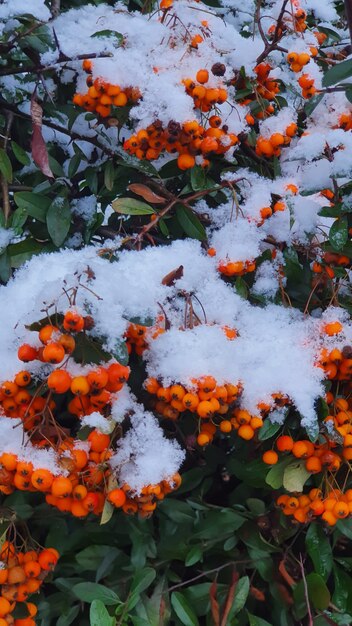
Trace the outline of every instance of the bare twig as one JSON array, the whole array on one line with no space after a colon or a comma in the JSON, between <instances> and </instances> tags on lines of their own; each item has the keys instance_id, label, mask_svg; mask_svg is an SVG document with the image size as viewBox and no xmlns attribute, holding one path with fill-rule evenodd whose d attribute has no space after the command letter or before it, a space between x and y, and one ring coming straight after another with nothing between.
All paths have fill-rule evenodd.
<instances>
[{"instance_id":1,"label":"bare twig","mask_svg":"<svg viewBox=\"0 0 352 626\"><path fill-rule=\"evenodd\" d=\"M0 76L13 75L25 73L40 73L45 72L56 69L58 65L67 64L65 63L88 59L111 57L113 55L108 52L103 52L101 53L90 53L77 55L74 57L56 61L54 64L47 66L38 65L38 66L31 64L26 65L22 65L22 67L13 68L5 68L0 71Z\"/></svg>"},{"instance_id":2,"label":"bare twig","mask_svg":"<svg viewBox=\"0 0 352 626\"><path fill-rule=\"evenodd\" d=\"M307 582L306 580L302 556L300 553L300 560L299 560L302 577L304 588L304 593L307 607L308 617L308 625L306 626L313 626L313 618L310 605L308 590Z\"/></svg>"},{"instance_id":3,"label":"bare twig","mask_svg":"<svg viewBox=\"0 0 352 626\"><path fill-rule=\"evenodd\" d=\"M52 16L52 18L54 18L58 16L60 12L60 8L61 0L52 0L51 5L50 11Z\"/></svg>"},{"instance_id":4,"label":"bare twig","mask_svg":"<svg viewBox=\"0 0 352 626\"><path fill-rule=\"evenodd\" d=\"M10 206L8 182L4 174L1 174L1 186L2 200L4 219L6 224L9 218L11 210ZM5 152L6 151L9 137L14 116L13 112L7 112L6 117L6 123L4 133L1 142L1 146Z\"/></svg>"},{"instance_id":5,"label":"bare twig","mask_svg":"<svg viewBox=\"0 0 352 626\"><path fill-rule=\"evenodd\" d=\"M283 16L285 12L287 3L290 1L288 0L284 0L278 17L276 26L272 41L269 43L266 39L265 35L261 33L263 40L265 44L265 47L263 51L257 59L257 64L259 64L274 50L279 49L278 42L280 38L280 32ZM258 15L258 27L259 29L260 19Z\"/></svg>"}]
</instances>

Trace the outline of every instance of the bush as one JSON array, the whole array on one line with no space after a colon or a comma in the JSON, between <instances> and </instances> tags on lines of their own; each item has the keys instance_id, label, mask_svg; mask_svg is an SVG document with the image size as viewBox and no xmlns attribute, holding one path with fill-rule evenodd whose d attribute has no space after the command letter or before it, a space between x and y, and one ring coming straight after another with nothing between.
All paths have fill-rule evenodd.
<instances>
[{"instance_id":1,"label":"bush","mask_svg":"<svg viewBox=\"0 0 352 626\"><path fill-rule=\"evenodd\" d=\"M352 118L349 4L333 1L228 2L185 0L102 2L32 0L24 10L23 3L4 1L0 8L1 92L0 168L2 208L0 215L1 340L0 395L0 487L2 502L0 626L61 626L186 625L242 626L347 625L352 621L351 560L348 540L352 539L352 325L350 317Z\"/></svg>"}]
</instances>

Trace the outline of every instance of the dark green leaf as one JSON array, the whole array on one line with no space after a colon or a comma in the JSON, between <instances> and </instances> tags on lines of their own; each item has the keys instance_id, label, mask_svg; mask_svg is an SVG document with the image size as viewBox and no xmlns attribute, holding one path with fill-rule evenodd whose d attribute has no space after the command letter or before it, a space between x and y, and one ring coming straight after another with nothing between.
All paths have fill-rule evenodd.
<instances>
[{"instance_id":1,"label":"dark green leaf","mask_svg":"<svg viewBox=\"0 0 352 626\"><path fill-rule=\"evenodd\" d=\"M195 546L191 548L186 557L185 562L186 567L189 567L200 561L202 557L203 552L200 546Z\"/></svg>"},{"instance_id":2,"label":"dark green leaf","mask_svg":"<svg viewBox=\"0 0 352 626\"><path fill-rule=\"evenodd\" d=\"M131 198L120 198L115 200L111 204L113 209L118 213L128 215L148 215L155 213L155 210L148 204L138 200Z\"/></svg>"},{"instance_id":3,"label":"dark green leaf","mask_svg":"<svg viewBox=\"0 0 352 626\"><path fill-rule=\"evenodd\" d=\"M103 585L87 581L83 583L79 583L73 586L72 591L76 597L84 602L90 603L96 600L100 600L106 605L111 606L116 605L119 601L117 594L112 590Z\"/></svg>"},{"instance_id":4,"label":"dark green leaf","mask_svg":"<svg viewBox=\"0 0 352 626\"><path fill-rule=\"evenodd\" d=\"M271 423L270 418L266 418L263 425L259 430L259 434L258 438L260 441L264 441L271 438L272 437L279 431L282 426L280 423Z\"/></svg>"},{"instance_id":5,"label":"dark green leaf","mask_svg":"<svg viewBox=\"0 0 352 626\"><path fill-rule=\"evenodd\" d=\"M104 183L107 189L110 191L113 189L115 171L113 162L110 160L106 163L104 171Z\"/></svg>"},{"instance_id":6,"label":"dark green leaf","mask_svg":"<svg viewBox=\"0 0 352 626\"><path fill-rule=\"evenodd\" d=\"M328 538L325 533L323 528L319 523L311 522L306 535L306 545L308 553L313 562L316 573L317 573L326 581L331 573L333 562L332 549Z\"/></svg>"},{"instance_id":7,"label":"dark green leaf","mask_svg":"<svg viewBox=\"0 0 352 626\"><path fill-rule=\"evenodd\" d=\"M12 165L10 160L6 152L3 148L0 148L0 171L2 175L3 175L7 182L12 182Z\"/></svg>"},{"instance_id":8,"label":"dark green leaf","mask_svg":"<svg viewBox=\"0 0 352 626\"><path fill-rule=\"evenodd\" d=\"M116 44L118 44L114 47L117 47L121 45L124 39L123 35L117 31L111 30L105 29L107 30L103 30L95 32L91 37L94 38L107 38L116 40Z\"/></svg>"},{"instance_id":9,"label":"dark green leaf","mask_svg":"<svg viewBox=\"0 0 352 626\"><path fill-rule=\"evenodd\" d=\"M147 567L137 572L132 582L128 600L127 603L128 611L135 607L139 600L141 593L149 587L154 580L156 576L156 571L152 568Z\"/></svg>"},{"instance_id":10,"label":"dark green leaf","mask_svg":"<svg viewBox=\"0 0 352 626\"><path fill-rule=\"evenodd\" d=\"M64 611L59 617L57 621L56 626L69 626L74 622L80 611L80 607L77 605L73 605L68 611Z\"/></svg>"},{"instance_id":11,"label":"dark green leaf","mask_svg":"<svg viewBox=\"0 0 352 626\"><path fill-rule=\"evenodd\" d=\"M241 611L244 607L246 603L249 592L250 584L248 576L244 576L238 580L235 591L235 595L233 603L231 610L231 615L235 615Z\"/></svg>"},{"instance_id":12,"label":"dark green leaf","mask_svg":"<svg viewBox=\"0 0 352 626\"><path fill-rule=\"evenodd\" d=\"M16 158L21 164L26 166L30 164L30 160L29 156L24 149L13 140L11 142L11 147L14 154Z\"/></svg>"},{"instance_id":13,"label":"dark green leaf","mask_svg":"<svg viewBox=\"0 0 352 626\"><path fill-rule=\"evenodd\" d=\"M329 236L329 240L331 244L336 251L342 251L348 239L348 221L346 215L337 219L332 225L330 229Z\"/></svg>"},{"instance_id":14,"label":"dark green leaf","mask_svg":"<svg viewBox=\"0 0 352 626\"><path fill-rule=\"evenodd\" d=\"M197 617L192 608L187 601L184 595L180 592L174 591L171 596L171 604L177 616L181 622L185 626L198 626L199 622Z\"/></svg>"},{"instance_id":15,"label":"dark green leaf","mask_svg":"<svg viewBox=\"0 0 352 626\"><path fill-rule=\"evenodd\" d=\"M46 216L48 209L51 204L51 198L31 192L26 191L22 192L18 192L14 194L14 199L17 206L26 210L28 215L44 223L46 222Z\"/></svg>"},{"instance_id":16,"label":"dark green leaf","mask_svg":"<svg viewBox=\"0 0 352 626\"><path fill-rule=\"evenodd\" d=\"M206 185L206 177L204 169L201 166L197 165L191 169L190 178L193 191L197 191L205 189Z\"/></svg>"},{"instance_id":17,"label":"dark green leaf","mask_svg":"<svg viewBox=\"0 0 352 626\"><path fill-rule=\"evenodd\" d=\"M69 204L66 198L65 198L59 196L54 199L49 208L46 217L46 222L49 234L55 246L60 247L66 238L70 229L71 217L71 213Z\"/></svg>"},{"instance_id":18,"label":"dark green leaf","mask_svg":"<svg viewBox=\"0 0 352 626\"><path fill-rule=\"evenodd\" d=\"M249 622L249 626L272 626L272 624L261 618L252 614L248 613Z\"/></svg>"},{"instance_id":19,"label":"dark green leaf","mask_svg":"<svg viewBox=\"0 0 352 626\"><path fill-rule=\"evenodd\" d=\"M352 76L352 59L348 59L348 60L338 63L334 66L329 69L325 74L322 82L324 87L328 87L335 84L340 82Z\"/></svg>"},{"instance_id":20,"label":"dark green leaf","mask_svg":"<svg viewBox=\"0 0 352 626\"><path fill-rule=\"evenodd\" d=\"M114 626L115 622L116 622L115 618L111 617L108 612L104 604L101 600L93 600L90 609L90 626Z\"/></svg>"},{"instance_id":21,"label":"dark green leaf","mask_svg":"<svg viewBox=\"0 0 352 626\"><path fill-rule=\"evenodd\" d=\"M198 217L191 210L186 207L179 205L176 210L176 213L178 221L187 236L196 239L203 241L206 239L206 234L205 230Z\"/></svg>"}]
</instances>

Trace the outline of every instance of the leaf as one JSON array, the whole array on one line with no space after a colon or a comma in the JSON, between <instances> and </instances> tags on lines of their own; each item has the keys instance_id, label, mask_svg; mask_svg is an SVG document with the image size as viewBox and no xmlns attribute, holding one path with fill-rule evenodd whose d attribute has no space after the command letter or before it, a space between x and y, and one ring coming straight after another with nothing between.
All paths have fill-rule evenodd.
<instances>
[{"instance_id":1,"label":"leaf","mask_svg":"<svg viewBox=\"0 0 352 626\"><path fill-rule=\"evenodd\" d=\"M330 601L330 594L328 589L326 585L321 576L315 573L310 573L306 578L308 590L309 599L310 599L315 609L320 610L324 610L328 608Z\"/></svg>"},{"instance_id":2,"label":"leaf","mask_svg":"<svg viewBox=\"0 0 352 626\"><path fill-rule=\"evenodd\" d=\"M101 600L94 600L91 605L90 610L90 626L113 626L115 623L115 618L110 616L105 606Z\"/></svg>"},{"instance_id":3,"label":"leaf","mask_svg":"<svg viewBox=\"0 0 352 626\"><path fill-rule=\"evenodd\" d=\"M183 265L180 265L179 267L174 270L173 270L163 277L161 284L167 286L173 286L177 280L178 280L183 277Z\"/></svg>"},{"instance_id":4,"label":"leaf","mask_svg":"<svg viewBox=\"0 0 352 626\"><path fill-rule=\"evenodd\" d=\"M249 622L249 626L272 626L272 624L271 624L265 620L257 616L248 613Z\"/></svg>"},{"instance_id":5,"label":"leaf","mask_svg":"<svg viewBox=\"0 0 352 626\"><path fill-rule=\"evenodd\" d=\"M21 164L26 166L30 164L30 159L28 155L24 149L18 144L13 140L11 140L11 147L15 157Z\"/></svg>"},{"instance_id":6,"label":"leaf","mask_svg":"<svg viewBox=\"0 0 352 626\"><path fill-rule=\"evenodd\" d=\"M193 190L194 191L198 191L202 190L206 188L206 175L204 169L199 165L197 165L192 168L190 176L191 186Z\"/></svg>"},{"instance_id":7,"label":"leaf","mask_svg":"<svg viewBox=\"0 0 352 626\"><path fill-rule=\"evenodd\" d=\"M346 215L337 219L332 225L329 232L329 240L331 244L336 251L341 251L344 247L348 239L348 221Z\"/></svg>"},{"instance_id":8,"label":"leaf","mask_svg":"<svg viewBox=\"0 0 352 626\"><path fill-rule=\"evenodd\" d=\"M25 209L28 215L36 219L41 222L45 223L47 211L51 203L51 199L45 196L37 194L32 192L25 191L23 192L18 192L14 194L14 200L18 207Z\"/></svg>"},{"instance_id":9,"label":"leaf","mask_svg":"<svg viewBox=\"0 0 352 626\"><path fill-rule=\"evenodd\" d=\"M42 133L42 121L43 109L37 101L35 91L31 98L31 114L33 131L31 145L33 161L37 165L44 175L50 178L55 178L49 164L49 158L47 148Z\"/></svg>"},{"instance_id":10,"label":"leaf","mask_svg":"<svg viewBox=\"0 0 352 626\"><path fill-rule=\"evenodd\" d=\"M111 203L114 211L121 214L130 215L149 215L155 212L153 208L149 205L145 203L135 199L131 198L120 198L115 200Z\"/></svg>"},{"instance_id":11,"label":"leaf","mask_svg":"<svg viewBox=\"0 0 352 626\"><path fill-rule=\"evenodd\" d=\"M282 426L280 423L272 423L268 417L264 422L263 426L259 429L259 434L258 438L261 442L262 441L266 440L274 436Z\"/></svg>"},{"instance_id":12,"label":"leaf","mask_svg":"<svg viewBox=\"0 0 352 626\"><path fill-rule=\"evenodd\" d=\"M6 181L11 183L12 181L12 165L10 160L6 152L3 148L0 148L0 171L1 173L4 177Z\"/></svg>"},{"instance_id":13,"label":"leaf","mask_svg":"<svg viewBox=\"0 0 352 626\"><path fill-rule=\"evenodd\" d=\"M185 567L189 567L193 565L201 560L203 554L202 550L199 546L195 546L191 548L191 549L188 553L185 559Z\"/></svg>"},{"instance_id":14,"label":"leaf","mask_svg":"<svg viewBox=\"0 0 352 626\"><path fill-rule=\"evenodd\" d=\"M341 533L347 537L352 540L352 517L344 519L338 520L336 527Z\"/></svg>"},{"instance_id":15,"label":"leaf","mask_svg":"<svg viewBox=\"0 0 352 626\"><path fill-rule=\"evenodd\" d=\"M92 545L85 548L78 553L75 558L80 567L81 571L96 571L99 566L107 555L111 555L112 554L114 558L118 557L120 553L118 549L111 546L105 545Z\"/></svg>"},{"instance_id":16,"label":"leaf","mask_svg":"<svg viewBox=\"0 0 352 626\"><path fill-rule=\"evenodd\" d=\"M307 116L310 116L315 109L323 99L325 94L319 94L315 96L314 96L305 104L304 109Z\"/></svg>"},{"instance_id":17,"label":"leaf","mask_svg":"<svg viewBox=\"0 0 352 626\"><path fill-rule=\"evenodd\" d=\"M265 480L265 482L269 485L274 489L278 489L282 486L283 480L284 472L288 464L292 462L291 459L284 458L271 468L267 474Z\"/></svg>"},{"instance_id":18,"label":"leaf","mask_svg":"<svg viewBox=\"0 0 352 626\"><path fill-rule=\"evenodd\" d=\"M185 626L198 626L199 624L198 619L192 608L188 603L185 597L182 593L174 591L171 595L171 604L177 616L181 622Z\"/></svg>"},{"instance_id":19,"label":"leaf","mask_svg":"<svg viewBox=\"0 0 352 626\"><path fill-rule=\"evenodd\" d=\"M123 42L124 38L122 34L114 30L111 30L108 29L104 30L98 31L91 35L92 38L111 38L116 39L116 43L115 47L119 47Z\"/></svg>"},{"instance_id":20,"label":"leaf","mask_svg":"<svg viewBox=\"0 0 352 626\"><path fill-rule=\"evenodd\" d=\"M337 83L343 80L352 76L352 59L348 59L348 60L338 63L333 67L328 70L324 75L322 83L324 87L328 87Z\"/></svg>"},{"instance_id":21,"label":"leaf","mask_svg":"<svg viewBox=\"0 0 352 626\"><path fill-rule=\"evenodd\" d=\"M150 586L154 580L156 576L156 571L152 568L147 567L137 572L133 579L130 590L129 595L127 602L127 609L128 611L135 607L139 600L140 594Z\"/></svg>"},{"instance_id":22,"label":"leaf","mask_svg":"<svg viewBox=\"0 0 352 626\"><path fill-rule=\"evenodd\" d=\"M247 285L245 281L242 277L238 276L236 279L234 286L236 293L241 297L245 299L248 299L248 289Z\"/></svg>"},{"instance_id":23,"label":"leaf","mask_svg":"<svg viewBox=\"0 0 352 626\"><path fill-rule=\"evenodd\" d=\"M112 590L100 584L87 581L83 583L79 583L73 586L72 591L75 596L80 600L90 603L96 600L101 600L105 605L112 606L117 604L120 600L116 593Z\"/></svg>"},{"instance_id":24,"label":"leaf","mask_svg":"<svg viewBox=\"0 0 352 626\"><path fill-rule=\"evenodd\" d=\"M114 165L112 161L111 160L106 163L106 165L104 171L104 183L106 188L110 191L113 189L115 173Z\"/></svg>"},{"instance_id":25,"label":"leaf","mask_svg":"<svg viewBox=\"0 0 352 626\"><path fill-rule=\"evenodd\" d=\"M156 204L164 204L167 202L166 198L156 194L150 188L145 185L138 183L133 183L128 186L129 191L130 189L133 193L142 197L148 202Z\"/></svg>"},{"instance_id":26,"label":"leaf","mask_svg":"<svg viewBox=\"0 0 352 626\"><path fill-rule=\"evenodd\" d=\"M334 564L333 568L334 578L334 593L332 597L332 602L338 609L343 611L347 610L348 606L348 599L352 591L352 578L340 567Z\"/></svg>"},{"instance_id":27,"label":"leaf","mask_svg":"<svg viewBox=\"0 0 352 626\"><path fill-rule=\"evenodd\" d=\"M54 199L49 208L46 217L47 228L51 238L56 247L59 247L65 240L69 231L71 222L71 213L69 203L65 198L59 196Z\"/></svg>"},{"instance_id":28,"label":"leaf","mask_svg":"<svg viewBox=\"0 0 352 626\"><path fill-rule=\"evenodd\" d=\"M326 581L328 578L331 572L333 564L333 559L331 546L328 538L325 533L323 528L320 524L312 522L308 529L305 540L308 553L313 562L315 571Z\"/></svg>"},{"instance_id":29,"label":"leaf","mask_svg":"<svg viewBox=\"0 0 352 626\"><path fill-rule=\"evenodd\" d=\"M249 593L250 586L249 577L245 576L238 580L236 588L235 596L231 611L231 615L235 615L241 611L244 607Z\"/></svg>"},{"instance_id":30,"label":"leaf","mask_svg":"<svg viewBox=\"0 0 352 626\"><path fill-rule=\"evenodd\" d=\"M286 490L290 492L302 491L303 487L305 483L311 475L306 469L304 463L300 462L294 462L289 465L285 468L283 476L283 485Z\"/></svg>"},{"instance_id":31,"label":"leaf","mask_svg":"<svg viewBox=\"0 0 352 626\"><path fill-rule=\"evenodd\" d=\"M192 238L202 241L206 240L206 233L204 228L198 218L193 212L193 211L183 206L178 206L176 210L177 219L179 223L183 229L186 235Z\"/></svg>"},{"instance_id":32,"label":"leaf","mask_svg":"<svg viewBox=\"0 0 352 626\"><path fill-rule=\"evenodd\" d=\"M115 343L114 347L111 351L112 356L122 365L127 365L129 361L129 355L126 342L122 339Z\"/></svg>"},{"instance_id":33,"label":"leaf","mask_svg":"<svg viewBox=\"0 0 352 626\"><path fill-rule=\"evenodd\" d=\"M64 611L60 616L57 621L56 626L70 626L74 621L78 615L80 611L80 607L77 605L73 605L68 611Z\"/></svg>"}]
</instances>

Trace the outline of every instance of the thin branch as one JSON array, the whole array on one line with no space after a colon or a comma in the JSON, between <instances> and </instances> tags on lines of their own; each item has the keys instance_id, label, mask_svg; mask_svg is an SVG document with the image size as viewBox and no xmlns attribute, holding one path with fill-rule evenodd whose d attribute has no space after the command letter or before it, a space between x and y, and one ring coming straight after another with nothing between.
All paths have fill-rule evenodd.
<instances>
[{"instance_id":1,"label":"thin branch","mask_svg":"<svg viewBox=\"0 0 352 626\"><path fill-rule=\"evenodd\" d=\"M304 588L305 601L306 601L308 616L308 626L313 626L314 623L310 605L308 590L307 582L306 580L303 562L301 553L300 555L300 560L299 560L302 577Z\"/></svg>"},{"instance_id":2,"label":"thin branch","mask_svg":"<svg viewBox=\"0 0 352 626\"><path fill-rule=\"evenodd\" d=\"M344 0L345 11L346 19L348 24L351 42L352 44L352 0Z\"/></svg>"},{"instance_id":3,"label":"thin branch","mask_svg":"<svg viewBox=\"0 0 352 626\"><path fill-rule=\"evenodd\" d=\"M111 57L113 55L108 52L104 52L100 53L91 53L76 55L75 57L62 59L57 61L53 64L48 66L44 66L40 65L38 66L31 64L24 65L20 68L7 68L0 71L0 76L13 75L25 73L40 73L50 71L56 69L58 65L65 64L71 62L88 59L101 58Z\"/></svg>"},{"instance_id":4,"label":"thin branch","mask_svg":"<svg viewBox=\"0 0 352 626\"><path fill-rule=\"evenodd\" d=\"M6 224L9 218L11 210L10 203L8 182L4 174L2 172L1 177L1 188L3 209L4 219ZM1 146L5 152L6 151L14 116L13 112L8 112L6 116L6 122L4 135L2 137Z\"/></svg>"},{"instance_id":5,"label":"thin branch","mask_svg":"<svg viewBox=\"0 0 352 626\"><path fill-rule=\"evenodd\" d=\"M279 40L281 35L280 32L283 16L285 12L287 3L290 1L288 0L284 0L283 4L278 17L276 26L272 41L271 42L265 41L266 38L262 36L265 46L264 50L257 59L257 64L259 64L274 50L278 49L277 43ZM258 28L260 21L260 17L258 17Z\"/></svg>"}]
</instances>

